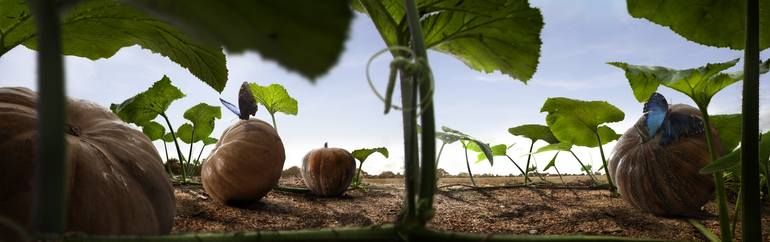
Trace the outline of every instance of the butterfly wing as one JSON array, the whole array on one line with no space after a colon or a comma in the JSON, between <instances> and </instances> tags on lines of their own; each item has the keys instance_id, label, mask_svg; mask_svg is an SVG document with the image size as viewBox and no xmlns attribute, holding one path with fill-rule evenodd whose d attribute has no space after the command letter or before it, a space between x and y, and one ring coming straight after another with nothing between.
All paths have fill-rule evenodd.
<instances>
[{"instance_id":1,"label":"butterfly wing","mask_svg":"<svg viewBox=\"0 0 770 242\"><path fill-rule=\"evenodd\" d=\"M703 120L699 117L693 115L673 112L668 115L665 121L663 132L663 136L660 142L661 145L665 145L679 138L690 137L698 135L704 132L705 128Z\"/></svg>"},{"instance_id":2,"label":"butterfly wing","mask_svg":"<svg viewBox=\"0 0 770 242\"><path fill-rule=\"evenodd\" d=\"M220 102L229 110L235 114L240 117L241 116L240 112L236 106L220 98Z\"/></svg>"},{"instance_id":3,"label":"butterfly wing","mask_svg":"<svg viewBox=\"0 0 770 242\"><path fill-rule=\"evenodd\" d=\"M663 124L667 114L668 110L668 104L664 96L656 92L651 95L651 96L645 104L643 109L647 131L648 138L653 138L656 134Z\"/></svg>"},{"instance_id":4,"label":"butterfly wing","mask_svg":"<svg viewBox=\"0 0 770 242\"><path fill-rule=\"evenodd\" d=\"M239 109L242 116L239 118L244 119L248 119L252 115L256 114L258 108L257 103L251 91L247 82L243 82L241 86L239 91L238 104Z\"/></svg>"}]
</instances>

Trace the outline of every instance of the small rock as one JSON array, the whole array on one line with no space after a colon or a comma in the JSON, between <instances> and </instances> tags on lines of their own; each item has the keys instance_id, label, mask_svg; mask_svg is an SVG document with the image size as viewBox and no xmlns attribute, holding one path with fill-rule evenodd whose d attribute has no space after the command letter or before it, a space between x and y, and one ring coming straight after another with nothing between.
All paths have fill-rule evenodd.
<instances>
[{"instance_id":1,"label":"small rock","mask_svg":"<svg viewBox=\"0 0 770 242\"><path fill-rule=\"evenodd\" d=\"M529 234L537 234L538 231L534 229L533 230L529 230Z\"/></svg>"}]
</instances>

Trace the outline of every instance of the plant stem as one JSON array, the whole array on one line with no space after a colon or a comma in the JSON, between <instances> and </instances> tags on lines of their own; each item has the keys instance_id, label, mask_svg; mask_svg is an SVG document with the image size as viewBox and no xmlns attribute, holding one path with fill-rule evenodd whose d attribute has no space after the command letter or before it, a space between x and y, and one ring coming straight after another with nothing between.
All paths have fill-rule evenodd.
<instances>
[{"instance_id":1,"label":"plant stem","mask_svg":"<svg viewBox=\"0 0 770 242\"><path fill-rule=\"evenodd\" d=\"M607 163L603 149L603 145L600 136L597 131L595 134L597 138L599 148L603 166L608 183L610 192L614 195L618 195L617 190L617 189L614 185L609 173Z\"/></svg>"},{"instance_id":2,"label":"plant stem","mask_svg":"<svg viewBox=\"0 0 770 242\"><path fill-rule=\"evenodd\" d=\"M717 236L707 228L695 219L688 219L689 222L710 241L713 242L719 242L720 240L718 236Z\"/></svg>"},{"instance_id":3,"label":"plant stem","mask_svg":"<svg viewBox=\"0 0 770 242\"><path fill-rule=\"evenodd\" d=\"M523 175L525 175L525 171L508 155L506 154L505 156L510 160L521 173ZM528 177L525 176L525 183L526 185L526 181L529 180Z\"/></svg>"},{"instance_id":4,"label":"plant stem","mask_svg":"<svg viewBox=\"0 0 770 242\"><path fill-rule=\"evenodd\" d=\"M186 164L183 167L183 169L190 169L190 167L189 167L192 163L192 154L194 143L195 126L193 125L190 138L190 144L188 156ZM191 177L194 174L190 174ZM189 171L192 173L192 170Z\"/></svg>"},{"instance_id":5,"label":"plant stem","mask_svg":"<svg viewBox=\"0 0 770 242\"><path fill-rule=\"evenodd\" d=\"M164 166L167 173L173 178L173 174L170 168L168 156L167 146L165 141L163 141L164 147L165 159Z\"/></svg>"},{"instance_id":6,"label":"plant stem","mask_svg":"<svg viewBox=\"0 0 770 242\"><path fill-rule=\"evenodd\" d=\"M529 173L530 161L532 155L532 151L534 146L535 140L531 140L531 144L529 150L529 152L526 164L524 171L525 171L524 174L525 180L524 178L525 185L527 185L529 180L528 173Z\"/></svg>"},{"instance_id":7,"label":"plant stem","mask_svg":"<svg viewBox=\"0 0 770 242\"><path fill-rule=\"evenodd\" d=\"M38 57L37 80L38 94L38 120L39 134L37 138L37 144L35 166L35 177L32 210L32 224L37 232L47 234L62 233L65 227L67 182L66 147L64 127L66 114L65 109L66 100L65 79L62 59L59 12L57 6L58 1L50 0L35 0L29 2L31 10L34 15L38 36L37 42Z\"/></svg>"},{"instance_id":8,"label":"plant stem","mask_svg":"<svg viewBox=\"0 0 770 242\"><path fill-rule=\"evenodd\" d=\"M732 241L732 235L730 231L730 221L728 212L725 188L724 183L723 172L719 171L713 173L714 178L716 198L718 207L720 225L720 229L722 240L726 242ZM710 117L707 110L707 107L698 105L703 116L706 134L706 139L708 144L708 148L711 160L710 163L716 161L718 157L715 148L711 130Z\"/></svg>"},{"instance_id":9,"label":"plant stem","mask_svg":"<svg viewBox=\"0 0 770 242\"><path fill-rule=\"evenodd\" d=\"M588 169L576 155L572 150L569 151L573 156L579 163L583 169L587 171L587 175L588 174L590 178L593 182L598 184L598 182L596 178L592 175L591 169Z\"/></svg>"},{"instance_id":10,"label":"plant stem","mask_svg":"<svg viewBox=\"0 0 770 242\"><path fill-rule=\"evenodd\" d=\"M462 146L463 145L465 156L465 158L467 169L472 185L475 187L477 186L473 177L469 163L468 153L466 145L464 142L461 142Z\"/></svg>"},{"instance_id":11,"label":"plant stem","mask_svg":"<svg viewBox=\"0 0 770 242\"><path fill-rule=\"evenodd\" d=\"M442 152L446 144L446 143L441 142L443 143L442 144L439 150L438 154L436 158L435 167L435 169L438 169L437 165L438 165Z\"/></svg>"},{"instance_id":12,"label":"plant stem","mask_svg":"<svg viewBox=\"0 0 770 242\"><path fill-rule=\"evenodd\" d=\"M273 127L276 131L277 133L278 131L277 126L275 118L274 113L270 113L270 114L272 121Z\"/></svg>"},{"instance_id":13,"label":"plant stem","mask_svg":"<svg viewBox=\"0 0 770 242\"><path fill-rule=\"evenodd\" d=\"M402 112L404 132L405 176L405 196L404 201L406 205L406 211L401 215L405 217L401 217L398 224L406 224L407 226L416 223L416 197L419 179L419 155L416 125L416 105L415 101L416 97L415 81L411 75L401 73ZM423 130L427 130L428 127L423 127Z\"/></svg>"},{"instance_id":14,"label":"plant stem","mask_svg":"<svg viewBox=\"0 0 770 242\"><path fill-rule=\"evenodd\" d=\"M557 174L559 177L563 185L566 185L565 180L564 182L563 178L558 169L555 165L554 168L557 173Z\"/></svg>"},{"instance_id":15,"label":"plant stem","mask_svg":"<svg viewBox=\"0 0 770 242\"><path fill-rule=\"evenodd\" d=\"M759 52L759 0L746 0L746 28L744 60L744 78L742 111L743 117L742 123L741 184L743 206L742 229L743 234L742 241L762 241L761 224L761 205L759 197L760 190L759 185L759 149L758 145L759 135L758 123L759 113Z\"/></svg>"},{"instance_id":16,"label":"plant stem","mask_svg":"<svg viewBox=\"0 0 770 242\"><path fill-rule=\"evenodd\" d=\"M199 156L198 154L196 161L197 159L200 163L200 158L204 149L207 145L208 144L204 144L201 148L201 149L199 153Z\"/></svg>"},{"instance_id":17,"label":"plant stem","mask_svg":"<svg viewBox=\"0 0 770 242\"><path fill-rule=\"evenodd\" d=\"M362 169L363 161L360 161L360 164L358 168L357 174L355 180L359 184L361 183L360 176ZM358 185L355 186L358 187Z\"/></svg>"},{"instance_id":18,"label":"plant stem","mask_svg":"<svg viewBox=\"0 0 770 242\"><path fill-rule=\"evenodd\" d=\"M167 116L165 113L160 113L159 115L164 118L171 133L173 138L180 164L182 179L181 183L184 184L187 182L186 176L187 178L186 172L183 165L184 163L184 157L181 151L179 144L177 140L177 137Z\"/></svg>"},{"instance_id":19,"label":"plant stem","mask_svg":"<svg viewBox=\"0 0 770 242\"><path fill-rule=\"evenodd\" d=\"M734 231L736 231L737 223L740 211L741 211L742 197L743 189L739 189L738 198L735 205L734 209L734 213L733 220L731 224L731 233L733 234L737 233Z\"/></svg>"}]
</instances>

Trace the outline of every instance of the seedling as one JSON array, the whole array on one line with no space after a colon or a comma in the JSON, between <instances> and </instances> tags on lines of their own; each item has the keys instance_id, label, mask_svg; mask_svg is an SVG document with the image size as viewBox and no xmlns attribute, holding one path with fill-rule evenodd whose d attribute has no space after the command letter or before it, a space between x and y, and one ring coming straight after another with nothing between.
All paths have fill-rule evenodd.
<instances>
[{"instance_id":1,"label":"seedling","mask_svg":"<svg viewBox=\"0 0 770 242\"><path fill-rule=\"evenodd\" d=\"M542 140L550 144L558 143L559 142L550 129L546 126L534 124L527 124L519 126L510 128L509 127L508 132L515 136L522 136L527 138L531 141L526 164L527 169L524 174L525 178L525 184L528 184L528 178L530 163L535 142L539 140Z\"/></svg>"},{"instance_id":2,"label":"seedling","mask_svg":"<svg viewBox=\"0 0 770 242\"><path fill-rule=\"evenodd\" d=\"M473 177L473 174L470 168L470 164L468 156L468 146L471 142L475 144L482 152L486 156L490 163L490 165L493 165L493 156L492 151L489 145L474 138L460 131L452 129L446 126L442 126L442 132L436 131L436 138L443 142L438 154L436 161L436 165L437 167L441 152L446 144L450 144L459 141L462 145L465 153L465 157L466 165L470 180L473 186L477 186Z\"/></svg>"},{"instance_id":3,"label":"seedling","mask_svg":"<svg viewBox=\"0 0 770 242\"><path fill-rule=\"evenodd\" d=\"M382 154L386 158L388 158L390 152L384 147L379 147L377 148L364 148L355 150L351 153L355 159L359 161L359 166L355 176L351 184L351 188L355 189L360 188L363 184L360 177L362 170L362 166L365 161L370 155L374 153L378 153Z\"/></svg>"},{"instance_id":4,"label":"seedling","mask_svg":"<svg viewBox=\"0 0 770 242\"><path fill-rule=\"evenodd\" d=\"M513 164L524 176L525 172L507 153L507 150L515 145L498 144L490 147L493 156L504 156L508 158ZM469 149L479 153L477 156L477 163L483 160L487 159L487 155L483 152L479 146L474 143L470 143L468 146ZM524 179L531 181L528 177Z\"/></svg>"}]
</instances>

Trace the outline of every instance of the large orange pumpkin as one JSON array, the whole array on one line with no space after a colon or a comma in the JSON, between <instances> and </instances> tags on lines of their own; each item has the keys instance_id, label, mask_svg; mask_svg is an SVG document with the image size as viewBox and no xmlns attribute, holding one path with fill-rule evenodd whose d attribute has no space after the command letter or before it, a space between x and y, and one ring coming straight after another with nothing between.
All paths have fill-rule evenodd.
<instances>
[{"instance_id":1,"label":"large orange pumpkin","mask_svg":"<svg viewBox=\"0 0 770 242\"><path fill-rule=\"evenodd\" d=\"M346 150L339 148L328 148L326 143L323 148L312 150L304 156L301 172L303 180L312 193L321 196L338 196L344 193L350 185L356 170L356 164L353 155Z\"/></svg>"},{"instance_id":2,"label":"large orange pumpkin","mask_svg":"<svg viewBox=\"0 0 770 242\"><path fill-rule=\"evenodd\" d=\"M250 204L262 198L278 183L285 159L285 151L281 140L275 129L266 122L255 119L241 120L226 129L209 157L203 164L201 173L204 190L212 197L218 201L230 206L241 206Z\"/></svg>"},{"instance_id":3,"label":"large orange pumpkin","mask_svg":"<svg viewBox=\"0 0 770 242\"><path fill-rule=\"evenodd\" d=\"M662 137L662 132L657 133L655 137L650 140L645 140L645 123L643 117L620 138L615 148L614 153L609 163L609 171L612 178L616 183L622 198L638 209L658 215L667 216L689 216L697 214L702 206L712 198L714 189L713 176L699 173L699 169L710 162L710 157L705 132L695 136L680 138L664 146L659 144ZM701 117L701 113L694 107L682 104L669 105L669 113L678 113ZM721 148L716 130L712 128L712 140L717 144L716 151L721 155Z\"/></svg>"},{"instance_id":4,"label":"large orange pumpkin","mask_svg":"<svg viewBox=\"0 0 770 242\"><path fill-rule=\"evenodd\" d=\"M69 99L66 104L67 114L64 127L66 134L67 202L66 230L95 234L119 234L152 235L166 234L171 231L175 210L175 201L173 189L168 180L160 157L150 140L141 132L129 126L107 109L87 101ZM0 216L7 217L29 228L31 221L37 127L37 94L25 88L0 88L0 185ZM9 237L9 231L0 229L0 239Z\"/></svg>"}]
</instances>

